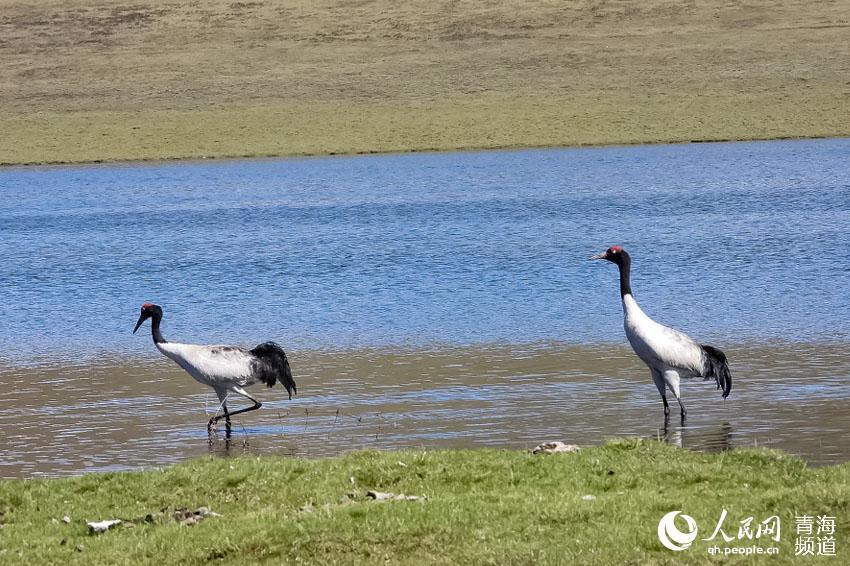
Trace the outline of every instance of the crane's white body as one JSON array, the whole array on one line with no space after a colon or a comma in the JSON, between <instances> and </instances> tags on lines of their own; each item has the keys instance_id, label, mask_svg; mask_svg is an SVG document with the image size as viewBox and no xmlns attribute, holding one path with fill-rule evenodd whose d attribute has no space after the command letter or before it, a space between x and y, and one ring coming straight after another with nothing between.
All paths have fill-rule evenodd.
<instances>
[{"instance_id":1,"label":"crane's white body","mask_svg":"<svg viewBox=\"0 0 850 566\"><path fill-rule=\"evenodd\" d=\"M256 402L243 388L259 381L252 368L252 362L255 358L250 352L244 349L230 346L216 346L166 342L156 343L157 349L167 357L173 360L199 383L212 387L216 392L221 402L225 402L229 390Z\"/></svg>"},{"instance_id":2,"label":"crane's white body","mask_svg":"<svg viewBox=\"0 0 850 566\"><path fill-rule=\"evenodd\" d=\"M635 353L650 369L655 384L663 398L668 386L680 404L680 378L685 377L694 377L700 375L705 362L703 351L699 344L683 333L658 323L645 314L631 294L627 294L622 297L625 333Z\"/></svg>"}]
</instances>

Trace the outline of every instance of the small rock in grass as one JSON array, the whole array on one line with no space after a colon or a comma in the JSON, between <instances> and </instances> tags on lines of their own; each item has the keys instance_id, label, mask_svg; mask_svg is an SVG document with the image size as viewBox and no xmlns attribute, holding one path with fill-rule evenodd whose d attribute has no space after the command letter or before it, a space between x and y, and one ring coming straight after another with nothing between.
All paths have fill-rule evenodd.
<instances>
[{"instance_id":1,"label":"small rock in grass","mask_svg":"<svg viewBox=\"0 0 850 566\"><path fill-rule=\"evenodd\" d=\"M591 494L586 494L588 495L584 495L580 498L583 500L588 501L596 500L597 498L596 496Z\"/></svg>"},{"instance_id":2,"label":"small rock in grass","mask_svg":"<svg viewBox=\"0 0 850 566\"><path fill-rule=\"evenodd\" d=\"M179 522L183 520L187 519L193 516L193 513L189 511L186 507L174 509L173 518Z\"/></svg>"},{"instance_id":3,"label":"small rock in grass","mask_svg":"<svg viewBox=\"0 0 850 566\"><path fill-rule=\"evenodd\" d=\"M203 506L194 511L190 511L186 508L182 508L176 509L173 515L174 519L180 524L189 526L194 525L209 517L221 516L221 515L212 511L207 506Z\"/></svg>"},{"instance_id":4,"label":"small rock in grass","mask_svg":"<svg viewBox=\"0 0 850 566\"><path fill-rule=\"evenodd\" d=\"M206 506L202 506L197 509L193 514L204 517L211 516L216 517L221 515L211 510Z\"/></svg>"},{"instance_id":5,"label":"small rock in grass","mask_svg":"<svg viewBox=\"0 0 850 566\"><path fill-rule=\"evenodd\" d=\"M78 544L75 546L75 550L78 552L82 552L85 550L85 546L82 544Z\"/></svg>"},{"instance_id":6,"label":"small rock in grass","mask_svg":"<svg viewBox=\"0 0 850 566\"><path fill-rule=\"evenodd\" d=\"M71 521L70 517L66 515L62 518L62 522L67 523L65 524L70 524L71 522Z\"/></svg>"},{"instance_id":7,"label":"small rock in grass","mask_svg":"<svg viewBox=\"0 0 850 566\"><path fill-rule=\"evenodd\" d=\"M425 498L422 496L396 494L388 492L368 491L367 496L377 501L399 500L414 501Z\"/></svg>"},{"instance_id":8,"label":"small rock in grass","mask_svg":"<svg viewBox=\"0 0 850 566\"><path fill-rule=\"evenodd\" d=\"M88 522L87 524L89 528L90 534L97 534L105 532L114 526L122 523L121 519L115 519L111 520L106 520L95 522Z\"/></svg>"},{"instance_id":9,"label":"small rock in grass","mask_svg":"<svg viewBox=\"0 0 850 566\"><path fill-rule=\"evenodd\" d=\"M532 454L548 454L564 452L576 452L580 450L579 445L570 444L566 444L557 440L556 442L548 442L539 445L532 450Z\"/></svg>"},{"instance_id":10,"label":"small rock in grass","mask_svg":"<svg viewBox=\"0 0 850 566\"><path fill-rule=\"evenodd\" d=\"M367 497L371 498L377 501L389 500L394 498L395 494L387 492L369 491L367 493Z\"/></svg>"}]
</instances>

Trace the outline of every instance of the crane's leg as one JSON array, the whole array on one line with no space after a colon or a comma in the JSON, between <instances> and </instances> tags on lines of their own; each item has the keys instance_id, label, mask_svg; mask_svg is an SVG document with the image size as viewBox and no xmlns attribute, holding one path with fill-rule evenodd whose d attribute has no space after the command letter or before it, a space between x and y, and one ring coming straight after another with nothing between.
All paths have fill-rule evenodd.
<instances>
[{"instance_id":1,"label":"crane's leg","mask_svg":"<svg viewBox=\"0 0 850 566\"><path fill-rule=\"evenodd\" d=\"M215 389L220 402L220 406L223 411L223 415L210 417L207 428L210 445L213 441L213 428L218 421L223 417L225 418L226 428L226 439L229 440L231 436L231 422L230 418L231 414L228 410L226 403L228 396L228 391L224 389Z\"/></svg>"},{"instance_id":2,"label":"crane's leg","mask_svg":"<svg viewBox=\"0 0 850 566\"><path fill-rule=\"evenodd\" d=\"M230 417L246 412L255 410L260 408L262 404L251 396L243 389L240 387L233 387L229 390L231 391L245 397L254 403L253 406L237 410L238 411L228 412L226 408L223 415L214 416L210 421L210 428L222 418L225 418L227 424L228 436L229 438L230 424Z\"/></svg>"},{"instance_id":3,"label":"crane's leg","mask_svg":"<svg viewBox=\"0 0 850 566\"><path fill-rule=\"evenodd\" d=\"M663 403L664 407L665 422L669 415L670 410L666 395L666 384L663 376L661 372L655 369L651 368L651 372L653 380L662 398Z\"/></svg>"},{"instance_id":4,"label":"crane's leg","mask_svg":"<svg viewBox=\"0 0 850 566\"><path fill-rule=\"evenodd\" d=\"M228 411L226 403L222 404L226 426L226 440L230 440L231 436L232 427L231 426L231 415Z\"/></svg>"},{"instance_id":5,"label":"crane's leg","mask_svg":"<svg viewBox=\"0 0 850 566\"><path fill-rule=\"evenodd\" d=\"M678 372L674 370L666 370L663 375L664 380L674 395L680 407L682 421L686 419L687 412L680 396L680 377Z\"/></svg>"}]
</instances>

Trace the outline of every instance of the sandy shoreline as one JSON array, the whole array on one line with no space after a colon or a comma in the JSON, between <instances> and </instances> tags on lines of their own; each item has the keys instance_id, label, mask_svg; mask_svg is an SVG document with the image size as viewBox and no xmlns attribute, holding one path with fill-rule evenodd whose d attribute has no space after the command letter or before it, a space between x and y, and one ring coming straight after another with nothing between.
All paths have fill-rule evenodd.
<instances>
[{"instance_id":1,"label":"sandy shoreline","mask_svg":"<svg viewBox=\"0 0 850 566\"><path fill-rule=\"evenodd\" d=\"M105 159L101 158L80 161L68 160L17 162L0 162L0 170L15 168L111 165L111 166L123 166L192 163L211 161L277 160L336 157L353 157L437 153L464 153L560 149L582 149L658 145L733 143L783 141L801 141L823 139L834 139L850 137L850 133L842 134L833 135L811 135L737 138L652 140L648 141L593 143L567 145L527 145L477 146L444 148L369 150L342 152L282 154L232 154L174 157L154 157Z\"/></svg>"}]
</instances>

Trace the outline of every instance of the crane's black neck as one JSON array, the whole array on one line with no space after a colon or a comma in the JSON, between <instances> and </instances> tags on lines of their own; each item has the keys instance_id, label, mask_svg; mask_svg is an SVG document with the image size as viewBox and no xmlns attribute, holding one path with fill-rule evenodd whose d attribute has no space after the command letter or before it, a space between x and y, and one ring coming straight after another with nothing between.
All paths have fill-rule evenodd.
<instances>
[{"instance_id":1,"label":"crane's black neck","mask_svg":"<svg viewBox=\"0 0 850 566\"><path fill-rule=\"evenodd\" d=\"M630 285L630 255L624 250L617 254L617 259L615 262L618 266L620 274L620 287L621 297L633 294Z\"/></svg>"},{"instance_id":2,"label":"crane's black neck","mask_svg":"<svg viewBox=\"0 0 850 566\"><path fill-rule=\"evenodd\" d=\"M161 312L155 312L151 318L151 323L152 335L153 341L157 344L166 343L166 341L161 334L160 325L162 318Z\"/></svg>"}]
</instances>

